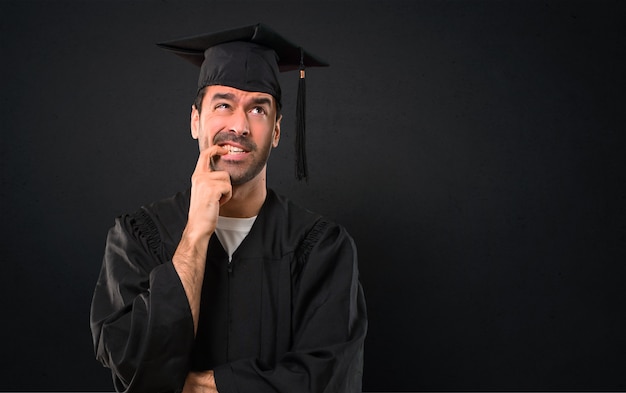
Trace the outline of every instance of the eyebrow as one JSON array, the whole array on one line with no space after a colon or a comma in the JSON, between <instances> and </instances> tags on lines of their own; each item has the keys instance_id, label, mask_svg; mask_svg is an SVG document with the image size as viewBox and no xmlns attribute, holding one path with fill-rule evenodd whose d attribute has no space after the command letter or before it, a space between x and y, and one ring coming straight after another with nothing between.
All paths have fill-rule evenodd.
<instances>
[{"instance_id":1,"label":"eyebrow","mask_svg":"<svg viewBox=\"0 0 626 393\"><path fill-rule=\"evenodd\" d=\"M220 100L224 100L235 101L236 99L235 95L231 93L215 93L212 97L212 101ZM252 103L256 104L257 105L267 105L271 107L272 103L271 99L267 97L256 97L252 99Z\"/></svg>"},{"instance_id":2,"label":"eyebrow","mask_svg":"<svg viewBox=\"0 0 626 393\"><path fill-rule=\"evenodd\" d=\"M233 101L236 99L235 98L234 94L230 93L215 93L212 98L212 101L219 100L229 100Z\"/></svg>"},{"instance_id":3,"label":"eyebrow","mask_svg":"<svg viewBox=\"0 0 626 393\"><path fill-rule=\"evenodd\" d=\"M266 97L257 97L252 100L252 101L254 104L261 105L267 105L271 107L272 103L272 101L270 98Z\"/></svg>"}]
</instances>

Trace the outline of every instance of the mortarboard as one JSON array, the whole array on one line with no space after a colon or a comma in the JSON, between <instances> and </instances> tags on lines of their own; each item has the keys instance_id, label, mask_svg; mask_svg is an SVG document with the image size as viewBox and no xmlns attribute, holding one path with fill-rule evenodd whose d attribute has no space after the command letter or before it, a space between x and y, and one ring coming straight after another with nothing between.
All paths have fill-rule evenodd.
<instances>
[{"instance_id":1,"label":"mortarboard","mask_svg":"<svg viewBox=\"0 0 626 393\"><path fill-rule=\"evenodd\" d=\"M305 67L328 66L327 63L289 41L265 25L259 24L213 33L193 36L159 43L158 46L174 53L200 67L200 74L198 80L198 90L211 85L224 85L242 90L268 93L274 97L279 107L282 105L280 84L278 78L279 71L300 70L300 75L297 99L296 130L296 175L298 179L307 179L307 172L305 142Z\"/></svg>"}]
</instances>

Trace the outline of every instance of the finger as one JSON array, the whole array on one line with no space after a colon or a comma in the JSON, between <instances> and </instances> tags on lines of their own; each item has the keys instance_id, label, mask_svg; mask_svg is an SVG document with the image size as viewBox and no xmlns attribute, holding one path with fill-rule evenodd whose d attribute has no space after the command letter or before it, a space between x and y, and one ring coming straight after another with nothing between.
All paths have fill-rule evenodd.
<instances>
[{"instance_id":1,"label":"finger","mask_svg":"<svg viewBox=\"0 0 626 393\"><path fill-rule=\"evenodd\" d=\"M221 206L225 204L231 199L232 195L232 185L230 184L230 180L229 178L228 186L223 189L222 191L222 195L219 200L220 207Z\"/></svg>"},{"instance_id":2,"label":"finger","mask_svg":"<svg viewBox=\"0 0 626 393\"><path fill-rule=\"evenodd\" d=\"M212 171L210 163L213 157L223 155L228 153L228 149L217 145L213 145L208 148L202 151L199 156L195 170L196 171Z\"/></svg>"},{"instance_id":3,"label":"finger","mask_svg":"<svg viewBox=\"0 0 626 393\"><path fill-rule=\"evenodd\" d=\"M208 198L215 201L220 201L224 195L229 199L232 192L232 187L229 174L223 171L209 171L194 172L191 178L192 182L192 191L195 191L197 195L201 195L203 199Z\"/></svg>"},{"instance_id":4,"label":"finger","mask_svg":"<svg viewBox=\"0 0 626 393\"><path fill-rule=\"evenodd\" d=\"M205 179L210 179L212 184L211 189L219 194L218 200L220 205L224 204L230 200L232 196L232 185L231 181L230 176L227 172L221 171L215 171L204 175Z\"/></svg>"}]
</instances>

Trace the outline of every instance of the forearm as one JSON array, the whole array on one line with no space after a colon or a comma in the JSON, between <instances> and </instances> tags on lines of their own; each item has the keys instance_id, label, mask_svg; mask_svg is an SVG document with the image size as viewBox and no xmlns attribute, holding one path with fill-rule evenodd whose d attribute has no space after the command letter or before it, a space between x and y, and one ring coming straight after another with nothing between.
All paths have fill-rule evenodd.
<instances>
[{"instance_id":1,"label":"forearm","mask_svg":"<svg viewBox=\"0 0 626 393\"><path fill-rule=\"evenodd\" d=\"M214 377L214 373L211 369L207 371L199 372L190 372L187 377L185 383L182 393L218 393Z\"/></svg>"},{"instance_id":2,"label":"forearm","mask_svg":"<svg viewBox=\"0 0 626 393\"><path fill-rule=\"evenodd\" d=\"M188 300L193 320L194 330L194 335L197 330L200 308L200 304L207 252L208 244L210 236L204 235L196 235L188 228L186 228L176 251L172 259L173 264L176 271L179 276Z\"/></svg>"}]
</instances>

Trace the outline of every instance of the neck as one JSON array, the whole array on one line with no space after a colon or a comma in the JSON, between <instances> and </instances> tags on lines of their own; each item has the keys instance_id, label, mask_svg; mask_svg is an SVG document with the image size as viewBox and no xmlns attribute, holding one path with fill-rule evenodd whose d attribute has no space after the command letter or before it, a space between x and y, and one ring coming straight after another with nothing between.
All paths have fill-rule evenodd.
<instances>
[{"instance_id":1,"label":"neck","mask_svg":"<svg viewBox=\"0 0 626 393\"><path fill-rule=\"evenodd\" d=\"M220 216L238 218L247 218L257 216L265 200L267 193L266 183L264 173L261 173L259 177L239 186L233 186L232 195L231 199L226 203L220 207Z\"/></svg>"}]
</instances>

